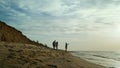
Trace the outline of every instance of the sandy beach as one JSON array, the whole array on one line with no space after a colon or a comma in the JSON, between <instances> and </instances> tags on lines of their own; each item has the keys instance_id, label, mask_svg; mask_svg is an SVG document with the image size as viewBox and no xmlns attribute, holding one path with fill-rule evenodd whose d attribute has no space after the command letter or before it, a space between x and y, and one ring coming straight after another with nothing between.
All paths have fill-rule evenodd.
<instances>
[{"instance_id":1,"label":"sandy beach","mask_svg":"<svg viewBox=\"0 0 120 68\"><path fill-rule=\"evenodd\" d=\"M120 68L120 0L0 0L0 68Z\"/></svg>"},{"instance_id":2,"label":"sandy beach","mask_svg":"<svg viewBox=\"0 0 120 68\"><path fill-rule=\"evenodd\" d=\"M48 48L40 46L37 46L29 44L13 43L0 42L0 68L105 68L105 67L91 63L77 57L73 56L68 52L67 52L60 50L55 50Z\"/></svg>"}]
</instances>

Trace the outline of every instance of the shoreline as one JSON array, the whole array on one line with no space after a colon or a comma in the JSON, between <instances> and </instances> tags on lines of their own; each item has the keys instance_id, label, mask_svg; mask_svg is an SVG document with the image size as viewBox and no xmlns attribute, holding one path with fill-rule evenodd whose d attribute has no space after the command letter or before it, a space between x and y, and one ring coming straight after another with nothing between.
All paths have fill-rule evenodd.
<instances>
[{"instance_id":1,"label":"shoreline","mask_svg":"<svg viewBox=\"0 0 120 68\"><path fill-rule=\"evenodd\" d=\"M86 51L88 52L84 51L74 51L76 52L71 52L72 55L79 57L89 62L99 65L101 65L107 68L118 68L119 66L119 57L118 57L120 53L118 52L117 54L116 51L106 51L108 52L104 51Z\"/></svg>"},{"instance_id":2,"label":"shoreline","mask_svg":"<svg viewBox=\"0 0 120 68\"><path fill-rule=\"evenodd\" d=\"M98 64L93 63L81 58L70 53L74 61L78 63L75 63L81 66L81 68L107 68L103 66ZM78 66L78 68L79 68L79 67Z\"/></svg>"}]
</instances>

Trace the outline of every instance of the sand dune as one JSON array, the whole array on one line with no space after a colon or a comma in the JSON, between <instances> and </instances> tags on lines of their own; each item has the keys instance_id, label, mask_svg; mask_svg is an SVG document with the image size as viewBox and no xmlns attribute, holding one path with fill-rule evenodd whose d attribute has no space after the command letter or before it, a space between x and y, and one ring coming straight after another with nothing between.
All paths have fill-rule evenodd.
<instances>
[{"instance_id":1,"label":"sand dune","mask_svg":"<svg viewBox=\"0 0 120 68\"><path fill-rule=\"evenodd\" d=\"M104 67L90 63L84 60L77 57L73 56L69 53L61 50L54 50L49 48L38 46L33 45L29 44L14 43L10 43L2 42L0 44L0 68L104 68Z\"/></svg>"},{"instance_id":2,"label":"sand dune","mask_svg":"<svg viewBox=\"0 0 120 68\"><path fill-rule=\"evenodd\" d=\"M12 27L8 25L3 22L0 21L0 68L104 68L104 67L90 63L86 61L79 58L73 56L69 53L62 50L55 50L45 46L43 44L33 41L32 41L24 35L19 31Z\"/></svg>"}]
</instances>

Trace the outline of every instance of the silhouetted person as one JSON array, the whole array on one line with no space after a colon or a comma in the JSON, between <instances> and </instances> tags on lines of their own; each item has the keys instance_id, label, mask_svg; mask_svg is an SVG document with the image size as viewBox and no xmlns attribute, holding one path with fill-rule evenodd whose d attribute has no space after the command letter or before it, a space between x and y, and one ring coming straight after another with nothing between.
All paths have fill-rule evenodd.
<instances>
[{"instance_id":1,"label":"silhouetted person","mask_svg":"<svg viewBox=\"0 0 120 68\"><path fill-rule=\"evenodd\" d=\"M58 49L58 40L56 43L56 49Z\"/></svg>"},{"instance_id":2,"label":"silhouetted person","mask_svg":"<svg viewBox=\"0 0 120 68\"><path fill-rule=\"evenodd\" d=\"M55 49L56 45L56 40L54 40L52 44L53 44L53 49Z\"/></svg>"},{"instance_id":3,"label":"silhouetted person","mask_svg":"<svg viewBox=\"0 0 120 68\"><path fill-rule=\"evenodd\" d=\"M65 43L65 51L67 51L68 45L68 43Z\"/></svg>"}]
</instances>

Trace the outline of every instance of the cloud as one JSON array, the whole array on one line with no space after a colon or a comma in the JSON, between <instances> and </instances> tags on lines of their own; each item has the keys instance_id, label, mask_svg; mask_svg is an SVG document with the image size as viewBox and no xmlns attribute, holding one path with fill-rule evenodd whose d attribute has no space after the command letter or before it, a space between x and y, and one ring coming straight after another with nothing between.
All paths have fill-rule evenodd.
<instances>
[{"instance_id":1,"label":"cloud","mask_svg":"<svg viewBox=\"0 0 120 68\"><path fill-rule=\"evenodd\" d=\"M120 20L119 18L120 10L120 4L119 6L120 1L118 0L73 0L75 1L67 0L51 0L53 1L47 0L27 0L23 1L19 0L15 1L7 0L1 0L0 3L0 14L1 12L0 18L1 20L6 21L12 25L13 25L24 32L24 33L31 34L31 32L29 32L29 30L34 31L34 34L47 34L50 32L52 35L54 31L57 34L72 34L85 32L103 30L106 28L110 28L114 25L117 25ZM36 32L39 31L41 32Z\"/></svg>"},{"instance_id":2,"label":"cloud","mask_svg":"<svg viewBox=\"0 0 120 68\"><path fill-rule=\"evenodd\" d=\"M75 46L71 46L71 49L75 49L79 48L79 44L82 44L80 48L82 49L86 49L86 45L88 48L88 50L94 48L99 49L97 48L98 46L96 45L100 45L99 48L100 48L103 42L103 47L110 44L107 43L103 41L106 41L111 42L111 48L112 48L114 42L119 40L120 26L120 16L119 18L120 12L120 0L23 0L25 1L19 0L0 0L0 20L4 21L8 24L15 27L23 32L23 34L27 35L30 38L34 40L39 40L42 42L49 43L50 46L52 44L48 41L56 39L61 41L63 42L67 41L72 43L70 44ZM111 41L110 39L112 39L112 43ZM95 44L93 43L96 42ZM103 48L106 49L108 48Z\"/></svg>"}]
</instances>

